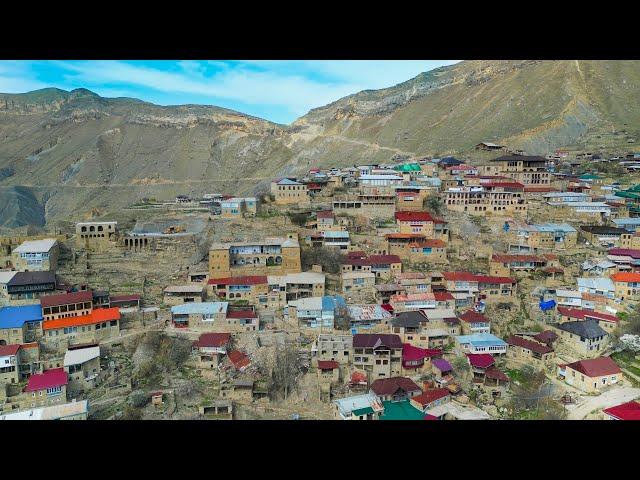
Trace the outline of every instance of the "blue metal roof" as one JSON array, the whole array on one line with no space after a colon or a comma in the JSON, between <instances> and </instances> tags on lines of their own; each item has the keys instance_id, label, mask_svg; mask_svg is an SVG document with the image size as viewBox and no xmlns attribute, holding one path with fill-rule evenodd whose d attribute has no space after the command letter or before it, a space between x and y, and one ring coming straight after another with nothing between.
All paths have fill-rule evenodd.
<instances>
[{"instance_id":1,"label":"blue metal roof","mask_svg":"<svg viewBox=\"0 0 640 480\"><path fill-rule=\"evenodd\" d=\"M40 304L33 304L35 305L15 306L0 307L0 329L13 328L21 328L25 322L43 321L41 306Z\"/></svg>"},{"instance_id":2,"label":"blue metal roof","mask_svg":"<svg viewBox=\"0 0 640 480\"><path fill-rule=\"evenodd\" d=\"M336 295L337 296L322 296L322 311L334 310L337 308L346 308L346 302L344 298Z\"/></svg>"},{"instance_id":3,"label":"blue metal roof","mask_svg":"<svg viewBox=\"0 0 640 480\"><path fill-rule=\"evenodd\" d=\"M190 302L171 307L172 314L184 315L199 314L213 314L227 311L228 302Z\"/></svg>"}]
</instances>

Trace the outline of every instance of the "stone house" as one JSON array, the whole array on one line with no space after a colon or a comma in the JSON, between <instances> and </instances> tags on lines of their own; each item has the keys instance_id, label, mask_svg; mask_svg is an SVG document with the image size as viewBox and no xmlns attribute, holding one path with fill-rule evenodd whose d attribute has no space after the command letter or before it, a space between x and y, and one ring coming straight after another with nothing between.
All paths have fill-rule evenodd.
<instances>
[{"instance_id":1,"label":"stone house","mask_svg":"<svg viewBox=\"0 0 640 480\"><path fill-rule=\"evenodd\" d=\"M566 383L588 393L595 393L607 387L618 383L624 378L618 365L609 357L598 357L598 358L582 360L568 364L558 366L558 375L564 379Z\"/></svg>"},{"instance_id":2,"label":"stone house","mask_svg":"<svg viewBox=\"0 0 640 480\"><path fill-rule=\"evenodd\" d=\"M400 375L402 364L402 341L398 335L390 334L357 334L353 336L353 359L354 367L367 373L369 379L372 381L379 378L387 378Z\"/></svg>"}]
</instances>

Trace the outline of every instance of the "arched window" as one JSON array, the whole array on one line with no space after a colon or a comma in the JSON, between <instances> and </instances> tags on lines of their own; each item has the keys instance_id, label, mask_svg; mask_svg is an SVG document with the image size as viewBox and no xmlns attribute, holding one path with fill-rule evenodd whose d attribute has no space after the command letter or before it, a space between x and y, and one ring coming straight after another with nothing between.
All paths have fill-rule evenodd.
<instances>
[{"instance_id":1,"label":"arched window","mask_svg":"<svg viewBox=\"0 0 640 480\"><path fill-rule=\"evenodd\" d=\"M86 226L82 226L81 228L81 232L86 232L87 230Z\"/></svg>"},{"instance_id":2,"label":"arched window","mask_svg":"<svg viewBox=\"0 0 640 480\"><path fill-rule=\"evenodd\" d=\"M89 230L90 232L94 232L95 231L95 227L94 226L90 226Z\"/></svg>"},{"instance_id":3,"label":"arched window","mask_svg":"<svg viewBox=\"0 0 640 480\"><path fill-rule=\"evenodd\" d=\"M101 225L97 227L99 232L102 232L103 230L103 225L102 227Z\"/></svg>"}]
</instances>

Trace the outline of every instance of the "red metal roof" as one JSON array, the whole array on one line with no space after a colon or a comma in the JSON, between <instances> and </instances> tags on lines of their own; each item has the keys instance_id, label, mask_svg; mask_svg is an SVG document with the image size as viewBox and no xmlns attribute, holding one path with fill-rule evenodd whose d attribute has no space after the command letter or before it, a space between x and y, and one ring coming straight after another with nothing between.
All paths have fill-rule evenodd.
<instances>
[{"instance_id":1,"label":"red metal roof","mask_svg":"<svg viewBox=\"0 0 640 480\"><path fill-rule=\"evenodd\" d=\"M330 360L326 361L318 360L318 369L323 370L333 370L339 368L339 365L337 361L334 361Z\"/></svg>"},{"instance_id":2,"label":"red metal roof","mask_svg":"<svg viewBox=\"0 0 640 480\"><path fill-rule=\"evenodd\" d=\"M29 377L28 383L24 391L27 392L31 392L67 385L68 383L68 376L64 368L57 368L55 369L47 370L40 374L34 374Z\"/></svg>"},{"instance_id":3,"label":"red metal roof","mask_svg":"<svg viewBox=\"0 0 640 480\"><path fill-rule=\"evenodd\" d=\"M626 403L605 409L604 408L603 412L619 420L640 420L640 403L636 401L631 401Z\"/></svg>"},{"instance_id":4,"label":"red metal roof","mask_svg":"<svg viewBox=\"0 0 640 480\"><path fill-rule=\"evenodd\" d=\"M494 365L495 361L492 355L488 354L467 354L467 357L471 366L475 368L485 369L493 365Z\"/></svg>"},{"instance_id":5,"label":"red metal roof","mask_svg":"<svg viewBox=\"0 0 640 480\"><path fill-rule=\"evenodd\" d=\"M617 374L621 372L621 371L617 364L609 357L597 357L599 358L582 360L568 364L566 367L570 368L590 377L598 377L608 375Z\"/></svg>"},{"instance_id":6,"label":"red metal roof","mask_svg":"<svg viewBox=\"0 0 640 480\"><path fill-rule=\"evenodd\" d=\"M508 376L506 375L500 370L494 366L488 368L485 372L486 377L489 378L498 380L504 382L509 382L510 380Z\"/></svg>"},{"instance_id":7,"label":"red metal roof","mask_svg":"<svg viewBox=\"0 0 640 480\"><path fill-rule=\"evenodd\" d=\"M430 213L425 211L416 212L410 211L399 211L395 213L395 219L399 221L424 222L433 222L434 219Z\"/></svg>"},{"instance_id":8,"label":"red metal roof","mask_svg":"<svg viewBox=\"0 0 640 480\"><path fill-rule=\"evenodd\" d=\"M426 239L425 235L420 234L406 233L388 233L390 234L385 234L385 238L388 239Z\"/></svg>"},{"instance_id":9,"label":"red metal roof","mask_svg":"<svg viewBox=\"0 0 640 480\"><path fill-rule=\"evenodd\" d=\"M583 320L587 318L591 318L609 322L616 323L620 320L614 315L606 314L604 313L586 310L569 308L570 307L558 306L557 311L563 316L580 320Z\"/></svg>"},{"instance_id":10,"label":"red metal roof","mask_svg":"<svg viewBox=\"0 0 640 480\"><path fill-rule=\"evenodd\" d=\"M329 210L322 210L324 211L319 211L316 213L316 217L319 219L323 219L332 218L334 217L333 211Z\"/></svg>"},{"instance_id":11,"label":"red metal roof","mask_svg":"<svg viewBox=\"0 0 640 480\"><path fill-rule=\"evenodd\" d=\"M238 350L235 350L228 353L227 355L229 359L237 370L241 370L251 364L250 358L244 353Z\"/></svg>"},{"instance_id":12,"label":"red metal roof","mask_svg":"<svg viewBox=\"0 0 640 480\"><path fill-rule=\"evenodd\" d=\"M444 398L450 395L449 389L444 388L438 388L434 389L425 391L421 394L410 399L424 407L442 398Z\"/></svg>"},{"instance_id":13,"label":"red metal roof","mask_svg":"<svg viewBox=\"0 0 640 480\"><path fill-rule=\"evenodd\" d=\"M236 310L238 311L231 310L227 311L227 315L225 316L228 318L237 319L258 318L258 316L256 312L252 310L248 309L246 310Z\"/></svg>"},{"instance_id":14,"label":"red metal roof","mask_svg":"<svg viewBox=\"0 0 640 480\"><path fill-rule=\"evenodd\" d=\"M521 255L499 254L492 254L491 260L495 262L505 263L518 262L535 262L546 263L548 259L543 257L532 255Z\"/></svg>"},{"instance_id":15,"label":"red metal roof","mask_svg":"<svg viewBox=\"0 0 640 480\"><path fill-rule=\"evenodd\" d=\"M442 349L425 349L414 346L406 342L403 346L402 357L403 361L420 360L429 357L434 357L442 355Z\"/></svg>"},{"instance_id":16,"label":"red metal roof","mask_svg":"<svg viewBox=\"0 0 640 480\"><path fill-rule=\"evenodd\" d=\"M474 274L470 272L443 272L442 274L444 279L448 281L460 281L475 282L489 284L515 284L516 280L509 277L503 277Z\"/></svg>"},{"instance_id":17,"label":"red metal roof","mask_svg":"<svg viewBox=\"0 0 640 480\"><path fill-rule=\"evenodd\" d=\"M622 256L629 256L633 258L634 259L639 259L640 257L640 250L636 249L613 248L608 251L609 255Z\"/></svg>"},{"instance_id":18,"label":"red metal roof","mask_svg":"<svg viewBox=\"0 0 640 480\"><path fill-rule=\"evenodd\" d=\"M19 350L20 350L21 346L20 344L11 344L9 345L0 345L0 357L5 356L11 356L11 355L15 356Z\"/></svg>"},{"instance_id":19,"label":"red metal roof","mask_svg":"<svg viewBox=\"0 0 640 480\"><path fill-rule=\"evenodd\" d=\"M220 285L251 285L264 284L268 283L267 276L261 275L256 276L248 276L228 277L216 279L210 279L207 284Z\"/></svg>"},{"instance_id":20,"label":"red metal roof","mask_svg":"<svg viewBox=\"0 0 640 480\"><path fill-rule=\"evenodd\" d=\"M93 293L89 289L84 291L75 292L53 295L47 295L40 298L41 307L47 307L71 304L89 302L91 302L93 298Z\"/></svg>"},{"instance_id":21,"label":"red metal roof","mask_svg":"<svg viewBox=\"0 0 640 480\"><path fill-rule=\"evenodd\" d=\"M434 291L433 293L436 301L440 302L443 301L454 300L453 296L450 292L446 291Z\"/></svg>"},{"instance_id":22,"label":"red metal roof","mask_svg":"<svg viewBox=\"0 0 640 480\"><path fill-rule=\"evenodd\" d=\"M498 188L511 188L524 190L524 184L517 182L486 182L481 184L483 187Z\"/></svg>"},{"instance_id":23,"label":"red metal roof","mask_svg":"<svg viewBox=\"0 0 640 480\"><path fill-rule=\"evenodd\" d=\"M489 321L484 315L473 310L469 310L458 316L461 320L467 323L489 323Z\"/></svg>"},{"instance_id":24,"label":"red metal roof","mask_svg":"<svg viewBox=\"0 0 640 480\"><path fill-rule=\"evenodd\" d=\"M194 343L194 346L199 347L220 347L229 343L231 336L229 333L205 333L200 335L199 339Z\"/></svg>"}]
</instances>

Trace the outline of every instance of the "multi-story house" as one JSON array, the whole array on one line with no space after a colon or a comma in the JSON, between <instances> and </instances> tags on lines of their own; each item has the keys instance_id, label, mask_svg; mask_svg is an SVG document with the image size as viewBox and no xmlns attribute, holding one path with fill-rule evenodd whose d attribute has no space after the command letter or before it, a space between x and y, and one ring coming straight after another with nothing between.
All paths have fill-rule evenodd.
<instances>
[{"instance_id":1,"label":"multi-story house","mask_svg":"<svg viewBox=\"0 0 640 480\"><path fill-rule=\"evenodd\" d=\"M412 294L406 293L391 296L389 303L395 312L397 313L409 311L418 311L426 309L433 309L437 307L437 302L435 298L435 294L431 292L427 292L425 293L416 293Z\"/></svg>"},{"instance_id":2,"label":"multi-story house","mask_svg":"<svg viewBox=\"0 0 640 480\"><path fill-rule=\"evenodd\" d=\"M353 254L348 254L342 266L341 272L366 271L370 271L374 273L376 278L388 279L401 273L402 271L402 261L398 255L373 255L367 256L364 254L355 253Z\"/></svg>"},{"instance_id":3,"label":"multi-story house","mask_svg":"<svg viewBox=\"0 0 640 480\"><path fill-rule=\"evenodd\" d=\"M609 341L609 334L599 326L597 321L593 319L585 319L587 320L565 322L553 325L559 337L560 341L575 351L588 358L598 356L602 352Z\"/></svg>"},{"instance_id":4,"label":"multi-story house","mask_svg":"<svg viewBox=\"0 0 640 480\"><path fill-rule=\"evenodd\" d=\"M341 334L320 334L312 347L312 357L317 361L335 361L342 365L349 365L353 349L353 336Z\"/></svg>"},{"instance_id":5,"label":"multi-story house","mask_svg":"<svg viewBox=\"0 0 640 480\"><path fill-rule=\"evenodd\" d=\"M283 178L271 183L271 194L273 195L275 203L279 205L298 204L302 204L309 203L310 199L307 185L290 178Z\"/></svg>"},{"instance_id":6,"label":"multi-story house","mask_svg":"<svg viewBox=\"0 0 640 480\"><path fill-rule=\"evenodd\" d=\"M414 381L407 377L396 376L398 377L382 378L376 379L371 383L370 392L376 395L381 402L391 401L396 402L407 400L422 393L422 390Z\"/></svg>"},{"instance_id":7,"label":"multi-story house","mask_svg":"<svg viewBox=\"0 0 640 480\"><path fill-rule=\"evenodd\" d=\"M483 175L505 175L525 185L549 185L551 182L551 175L547 169L547 159L540 156L514 155L506 155L493 159L490 164L479 166L479 172Z\"/></svg>"},{"instance_id":8,"label":"multi-story house","mask_svg":"<svg viewBox=\"0 0 640 480\"><path fill-rule=\"evenodd\" d=\"M86 391L94 387L100 371L100 347L97 344L93 345L83 345L75 347L69 347L64 356L64 369L68 374L68 385L67 387L69 391Z\"/></svg>"},{"instance_id":9,"label":"multi-story house","mask_svg":"<svg viewBox=\"0 0 640 480\"><path fill-rule=\"evenodd\" d=\"M40 305L35 305L13 306L0 307L0 345L22 344L38 340L42 335L42 311Z\"/></svg>"},{"instance_id":10,"label":"multi-story house","mask_svg":"<svg viewBox=\"0 0 640 480\"><path fill-rule=\"evenodd\" d=\"M69 345L73 345L91 343L99 343L100 341L119 336L120 332L120 309L117 307L101 308L93 310L90 314L75 317L61 318L44 322L42 326L43 334L42 340L45 345L64 351Z\"/></svg>"},{"instance_id":11,"label":"multi-story house","mask_svg":"<svg viewBox=\"0 0 640 480\"><path fill-rule=\"evenodd\" d=\"M241 218L247 216L254 216L257 212L257 199L254 197L233 197L221 201L220 204L221 218Z\"/></svg>"},{"instance_id":12,"label":"multi-story house","mask_svg":"<svg viewBox=\"0 0 640 480\"><path fill-rule=\"evenodd\" d=\"M222 278L252 275L282 275L301 272L300 246L295 234L291 234L288 238L274 238L251 242L243 242L219 244L213 244L209 252L209 275L210 281Z\"/></svg>"},{"instance_id":13,"label":"multi-story house","mask_svg":"<svg viewBox=\"0 0 640 480\"><path fill-rule=\"evenodd\" d=\"M45 240L25 241L13 251L13 263L16 270L33 272L34 271L55 271L57 267L57 262L59 254L59 245L56 239L43 239Z\"/></svg>"},{"instance_id":14,"label":"multi-story house","mask_svg":"<svg viewBox=\"0 0 640 480\"><path fill-rule=\"evenodd\" d=\"M77 248L95 251L103 251L112 247L116 244L118 232L117 227L117 222L113 221L107 221L105 222L80 222L75 224L75 242Z\"/></svg>"},{"instance_id":15,"label":"multi-story house","mask_svg":"<svg viewBox=\"0 0 640 480\"><path fill-rule=\"evenodd\" d=\"M27 408L32 408L62 404L67 402L67 395L68 375L64 368L57 368L44 371L43 373L31 375L22 395L21 404Z\"/></svg>"},{"instance_id":16,"label":"multi-story house","mask_svg":"<svg viewBox=\"0 0 640 480\"><path fill-rule=\"evenodd\" d=\"M591 319L596 321L601 328L609 333L613 332L619 324L619 320L617 316L597 311L572 308L562 306L558 306L557 311L559 315L559 323L574 321L579 321Z\"/></svg>"},{"instance_id":17,"label":"multi-story house","mask_svg":"<svg viewBox=\"0 0 640 480\"><path fill-rule=\"evenodd\" d=\"M197 354L199 363L197 364L202 368L211 369L215 368L220 364L222 359L227 353L227 351L231 342L231 333L203 333L193 345L193 351Z\"/></svg>"},{"instance_id":18,"label":"multi-story house","mask_svg":"<svg viewBox=\"0 0 640 480\"><path fill-rule=\"evenodd\" d=\"M402 341L398 335L388 334L357 334L353 336L353 360L355 368L364 371L367 375L370 381L380 378L388 378L394 376L399 376L402 368Z\"/></svg>"},{"instance_id":19,"label":"multi-story house","mask_svg":"<svg viewBox=\"0 0 640 480\"><path fill-rule=\"evenodd\" d=\"M20 381L19 366L19 351L21 346L18 344L12 344L10 345L0 345L0 389L4 389L6 384L16 384Z\"/></svg>"},{"instance_id":20,"label":"multi-story house","mask_svg":"<svg viewBox=\"0 0 640 480\"><path fill-rule=\"evenodd\" d=\"M67 293L56 295L48 295L41 297L40 302L42 309L43 321L86 315L90 314L93 310L93 292L89 290Z\"/></svg>"},{"instance_id":21,"label":"multi-story house","mask_svg":"<svg viewBox=\"0 0 640 480\"><path fill-rule=\"evenodd\" d=\"M504 277L475 274L468 272L443 272L442 274L446 290L450 292L456 300L456 306L460 307L472 304L477 298L489 301L506 301L515 296L516 286L516 280L509 277Z\"/></svg>"},{"instance_id":22,"label":"multi-story house","mask_svg":"<svg viewBox=\"0 0 640 480\"><path fill-rule=\"evenodd\" d=\"M44 295L56 293L57 283L55 272L49 271L29 271L27 272L17 272L6 284L8 297L10 303L18 303L26 301L32 304L31 300L39 298Z\"/></svg>"},{"instance_id":23,"label":"multi-story house","mask_svg":"<svg viewBox=\"0 0 640 480\"><path fill-rule=\"evenodd\" d=\"M536 252L539 250L557 250L575 248L577 244L578 236L577 230L570 225L565 223L554 224L554 223L532 224L531 225L521 224L510 227L509 231L511 236L509 248L509 252Z\"/></svg>"},{"instance_id":24,"label":"multi-story house","mask_svg":"<svg viewBox=\"0 0 640 480\"><path fill-rule=\"evenodd\" d=\"M324 296L320 297L310 297L288 302L287 311L288 318L302 327L309 328L323 328L330 329L334 328L334 320L340 309L346 311L347 305L343 297L337 296Z\"/></svg>"},{"instance_id":25,"label":"multi-story house","mask_svg":"<svg viewBox=\"0 0 640 480\"><path fill-rule=\"evenodd\" d=\"M456 336L455 339L458 346L461 352L474 354L481 353L488 353L494 355L506 354L507 350L507 343L503 340L490 333L482 333L478 334Z\"/></svg>"},{"instance_id":26,"label":"multi-story house","mask_svg":"<svg viewBox=\"0 0 640 480\"><path fill-rule=\"evenodd\" d=\"M462 333L466 335L486 333L490 333L490 320L484 315L473 310L468 310L458 317L461 321L462 329Z\"/></svg>"},{"instance_id":27,"label":"multi-story house","mask_svg":"<svg viewBox=\"0 0 640 480\"><path fill-rule=\"evenodd\" d=\"M637 300L640 293L640 273L632 272L621 272L610 275L614 285L615 298L621 301Z\"/></svg>"},{"instance_id":28,"label":"multi-story house","mask_svg":"<svg viewBox=\"0 0 640 480\"><path fill-rule=\"evenodd\" d=\"M171 307L172 322L175 328L187 328L204 331L214 332L227 331L227 313L229 302L200 302L198 303L187 303L178 305Z\"/></svg>"},{"instance_id":29,"label":"multi-story house","mask_svg":"<svg viewBox=\"0 0 640 480\"><path fill-rule=\"evenodd\" d=\"M514 272L527 272L532 271L550 266L557 266L557 256L553 254L534 255L520 254L493 254L489 263L490 275L497 276L507 276Z\"/></svg>"},{"instance_id":30,"label":"multi-story house","mask_svg":"<svg viewBox=\"0 0 640 480\"><path fill-rule=\"evenodd\" d=\"M489 184L484 184L480 186L471 186L451 187L444 191L444 203L447 209L454 211L467 213L476 216L499 215L514 215L525 216L527 211L527 205L524 196L524 186L516 182L496 182Z\"/></svg>"},{"instance_id":31,"label":"multi-story house","mask_svg":"<svg viewBox=\"0 0 640 480\"><path fill-rule=\"evenodd\" d=\"M407 233L420 234L427 238L436 238L447 242L449 238L449 232L447 224L444 220L434 218L429 212L423 211L399 211L395 213L396 224L399 228L399 233Z\"/></svg>"}]
</instances>

